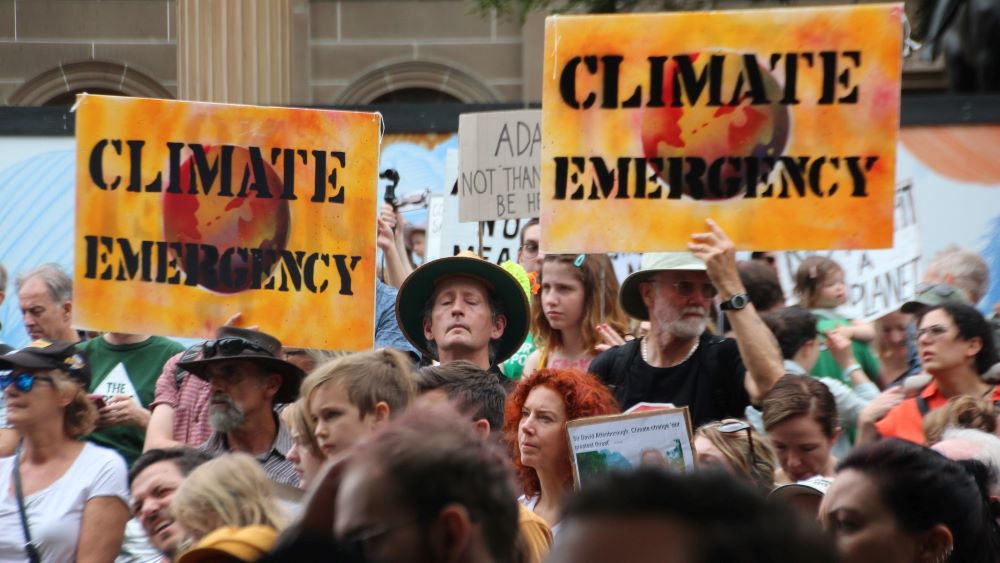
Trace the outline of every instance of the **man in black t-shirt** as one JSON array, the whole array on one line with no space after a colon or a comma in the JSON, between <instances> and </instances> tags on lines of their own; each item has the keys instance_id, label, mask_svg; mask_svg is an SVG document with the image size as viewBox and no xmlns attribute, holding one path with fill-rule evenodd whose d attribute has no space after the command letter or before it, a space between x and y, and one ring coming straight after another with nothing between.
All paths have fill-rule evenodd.
<instances>
[{"instance_id":1,"label":"man in black t-shirt","mask_svg":"<svg viewBox=\"0 0 1000 563\"><path fill-rule=\"evenodd\" d=\"M690 253L648 253L643 256L640 270L630 275L622 284L619 297L622 308L632 317L650 321L650 332L644 337L606 351L591 363L590 370L610 386L624 410L639 402L664 402L689 407L694 425L729 417L742 417L746 405L758 401L784 373L779 346L750 302L737 271L734 246L722 230L709 219L710 232L691 235ZM717 294L734 332L735 340L711 335L705 332L712 301Z\"/></svg>"}]
</instances>

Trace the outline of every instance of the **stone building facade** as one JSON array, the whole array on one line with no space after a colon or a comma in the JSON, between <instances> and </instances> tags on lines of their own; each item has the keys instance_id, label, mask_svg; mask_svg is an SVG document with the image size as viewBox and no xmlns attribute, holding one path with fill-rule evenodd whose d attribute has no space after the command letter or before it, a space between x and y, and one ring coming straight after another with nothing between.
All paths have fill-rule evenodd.
<instances>
[{"instance_id":1,"label":"stone building facade","mask_svg":"<svg viewBox=\"0 0 1000 563\"><path fill-rule=\"evenodd\" d=\"M524 23L474 11L474 4L465 0L0 0L0 103L8 105L68 105L79 91L229 102L296 105L346 105L406 101L410 102L521 103L539 102L541 95L543 14L531 14ZM909 87L935 87L934 73L908 72ZM748 1L715 0L718 8L749 5Z\"/></svg>"}]
</instances>

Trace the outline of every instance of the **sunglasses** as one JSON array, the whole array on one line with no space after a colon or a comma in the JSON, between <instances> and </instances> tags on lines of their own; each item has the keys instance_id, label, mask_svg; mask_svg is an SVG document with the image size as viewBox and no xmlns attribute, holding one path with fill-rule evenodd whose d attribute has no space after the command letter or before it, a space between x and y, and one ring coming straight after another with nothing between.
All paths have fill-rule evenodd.
<instances>
[{"instance_id":1,"label":"sunglasses","mask_svg":"<svg viewBox=\"0 0 1000 563\"><path fill-rule=\"evenodd\" d=\"M5 391L12 383L18 391L24 393L30 392L34 385L35 381L45 381L53 385L54 381L52 377L43 375L38 375L31 373L24 372L20 373L10 373L0 374L0 391Z\"/></svg>"},{"instance_id":2,"label":"sunglasses","mask_svg":"<svg viewBox=\"0 0 1000 563\"><path fill-rule=\"evenodd\" d=\"M203 357L207 359L219 356L236 356L240 355L245 351L251 351L264 353L268 355L273 355L271 351L242 338L236 337L228 337L220 339L207 341L204 345L203 350Z\"/></svg>"},{"instance_id":3,"label":"sunglasses","mask_svg":"<svg viewBox=\"0 0 1000 563\"><path fill-rule=\"evenodd\" d=\"M755 454L755 449L750 424L743 421L734 421L717 426L717 430L721 433L726 434L732 434L744 431L746 432L749 448L751 467L755 467L757 464L757 458Z\"/></svg>"},{"instance_id":4,"label":"sunglasses","mask_svg":"<svg viewBox=\"0 0 1000 563\"><path fill-rule=\"evenodd\" d=\"M694 282L684 280L672 283L668 283L681 297L691 297L696 291L700 291L701 295L706 299L713 299L718 293L717 289L710 283L702 283L700 286Z\"/></svg>"}]
</instances>

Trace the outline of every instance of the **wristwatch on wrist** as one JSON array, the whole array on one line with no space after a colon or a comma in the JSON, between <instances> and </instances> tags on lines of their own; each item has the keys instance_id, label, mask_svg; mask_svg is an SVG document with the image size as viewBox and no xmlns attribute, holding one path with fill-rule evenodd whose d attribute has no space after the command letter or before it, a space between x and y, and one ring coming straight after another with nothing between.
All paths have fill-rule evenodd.
<instances>
[{"instance_id":1,"label":"wristwatch on wrist","mask_svg":"<svg viewBox=\"0 0 1000 563\"><path fill-rule=\"evenodd\" d=\"M727 300L721 302L720 309L724 311L729 311L742 310L751 302L748 293L741 293L733 296Z\"/></svg>"}]
</instances>

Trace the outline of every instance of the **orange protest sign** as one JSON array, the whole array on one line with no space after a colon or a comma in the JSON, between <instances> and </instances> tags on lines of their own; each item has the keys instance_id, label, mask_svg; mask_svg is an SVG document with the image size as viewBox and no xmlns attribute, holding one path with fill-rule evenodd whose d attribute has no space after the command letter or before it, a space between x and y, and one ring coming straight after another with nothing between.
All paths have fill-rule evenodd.
<instances>
[{"instance_id":1,"label":"orange protest sign","mask_svg":"<svg viewBox=\"0 0 1000 563\"><path fill-rule=\"evenodd\" d=\"M255 325L291 346L358 351L373 345L376 197L381 119L378 114L230 105L84 95L78 103L76 126L77 152L77 193L74 294L74 323L87 329L206 338L232 315L240 311L246 325Z\"/></svg>"},{"instance_id":2,"label":"orange protest sign","mask_svg":"<svg viewBox=\"0 0 1000 563\"><path fill-rule=\"evenodd\" d=\"M545 252L655 251L685 249L690 233L705 231L705 218L715 218L741 249L879 248L892 246L896 140L899 121L903 5L895 4L793 9L601 16L552 16L546 22L542 150L542 245Z\"/></svg>"}]
</instances>

